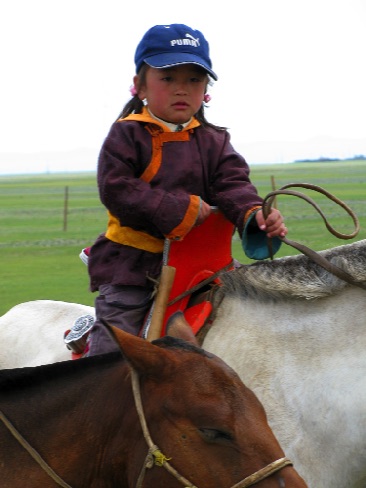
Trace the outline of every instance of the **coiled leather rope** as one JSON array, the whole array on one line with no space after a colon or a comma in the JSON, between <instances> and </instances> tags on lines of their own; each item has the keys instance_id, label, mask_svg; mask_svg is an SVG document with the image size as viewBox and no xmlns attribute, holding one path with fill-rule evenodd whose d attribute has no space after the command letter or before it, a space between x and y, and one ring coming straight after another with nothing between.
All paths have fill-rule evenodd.
<instances>
[{"instance_id":1,"label":"coiled leather rope","mask_svg":"<svg viewBox=\"0 0 366 488\"><path fill-rule=\"evenodd\" d=\"M360 229L359 221L356 215L348 205L324 189L316 185L305 183L292 183L284 186L277 190L270 192L264 199L263 208L263 212L265 219L269 215L275 199L276 195L289 195L301 198L311 204L321 216L329 232L340 239L352 239L357 235ZM327 219L322 211L315 201L303 193L296 191L286 189L295 187L306 188L320 193L343 208L352 218L355 228L353 232L349 234L344 234L337 231L330 225ZM344 270L330 262L325 257L302 244L284 237L279 237L284 243L295 248L308 257L317 264L344 281L350 284L366 290L366 283L357 281L348 273ZM271 238L268 242L270 253L272 258Z\"/></svg>"}]
</instances>

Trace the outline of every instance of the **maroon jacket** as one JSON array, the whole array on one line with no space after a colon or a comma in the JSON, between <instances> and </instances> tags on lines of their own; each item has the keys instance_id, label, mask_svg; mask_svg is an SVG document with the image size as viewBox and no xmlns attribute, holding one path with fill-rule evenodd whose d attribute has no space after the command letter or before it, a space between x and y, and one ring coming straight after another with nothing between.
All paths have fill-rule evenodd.
<instances>
[{"instance_id":1,"label":"maroon jacket","mask_svg":"<svg viewBox=\"0 0 366 488\"><path fill-rule=\"evenodd\" d=\"M249 179L249 168L243 157L234 150L230 143L230 137L227 131L201 127L195 118L181 133L171 132L163 125L151 117L145 109L143 114L132 115L113 124L101 150L98 163L98 183L100 198L110 214L107 235L100 235L90 251L89 268L92 292L103 284L149 286L148 276L156 279L160 275L162 260L162 246L165 238L182 240L193 226L198 215L200 198L212 206L217 206L236 227L241 235L245 223L252 211L263 203Z\"/></svg>"}]
</instances>

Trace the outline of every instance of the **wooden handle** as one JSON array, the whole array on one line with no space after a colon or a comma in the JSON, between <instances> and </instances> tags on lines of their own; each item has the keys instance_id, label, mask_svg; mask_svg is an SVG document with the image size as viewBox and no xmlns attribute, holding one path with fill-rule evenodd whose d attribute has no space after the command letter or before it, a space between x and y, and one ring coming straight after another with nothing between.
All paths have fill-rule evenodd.
<instances>
[{"instance_id":1,"label":"wooden handle","mask_svg":"<svg viewBox=\"0 0 366 488\"><path fill-rule=\"evenodd\" d=\"M151 342L152 341L160 337L163 325L164 317L166 310L168 302L170 292L175 278L176 268L171 266L163 265L158 290L155 300L150 325L147 334L147 340Z\"/></svg>"}]
</instances>

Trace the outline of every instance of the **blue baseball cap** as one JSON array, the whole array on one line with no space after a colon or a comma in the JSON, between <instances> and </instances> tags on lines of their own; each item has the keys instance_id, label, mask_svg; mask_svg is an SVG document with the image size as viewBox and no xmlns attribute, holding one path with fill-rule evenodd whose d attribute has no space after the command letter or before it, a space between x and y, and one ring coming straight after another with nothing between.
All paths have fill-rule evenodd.
<instances>
[{"instance_id":1,"label":"blue baseball cap","mask_svg":"<svg viewBox=\"0 0 366 488\"><path fill-rule=\"evenodd\" d=\"M166 68L182 64L195 64L201 66L215 80L219 79L212 69L212 64L209 55L209 45L201 32L182 24L172 24L170 25L157 25L151 28L147 31L137 47L135 57L136 72L138 73L143 63L155 68Z\"/></svg>"}]
</instances>

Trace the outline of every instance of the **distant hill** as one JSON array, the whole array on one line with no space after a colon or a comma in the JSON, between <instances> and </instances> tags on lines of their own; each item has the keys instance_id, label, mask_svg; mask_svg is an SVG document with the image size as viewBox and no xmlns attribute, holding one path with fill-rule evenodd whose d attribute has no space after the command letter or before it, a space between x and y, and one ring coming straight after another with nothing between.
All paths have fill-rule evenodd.
<instances>
[{"instance_id":1,"label":"distant hill","mask_svg":"<svg viewBox=\"0 0 366 488\"><path fill-rule=\"evenodd\" d=\"M349 161L354 161L365 160L366 162L366 156L362 155L357 155L351 158L342 159L336 158L329 158L323 157L315 159L300 159L293 162L298 163L308 163L327 162L337 162L337 161L341 162L346 160Z\"/></svg>"},{"instance_id":2,"label":"distant hill","mask_svg":"<svg viewBox=\"0 0 366 488\"><path fill-rule=\"evenodd\" d=\"M250 143L232 140L235 149L243 155L249 164L257 164L288 163L296 161L310 161L324 159L328 160L337 159L342 160L355 158L358 155L366 155L366 138L362 139L346 139L327 137L315 137L307 140L299 141L261 141Z\"/></svg>"},{"instance_id":3,"label":"distant hill","mask_svg":"<svg viewBox=\"0 0 366 488\"><path fill-rule=\"evenodd\" d=\"M366 139L342 139L327 137L316 137L301 141L269 141L245 142L245 136L242 141L232 139L233 146L245 158L249 165L258 164L268 164L319 161L332 161L365 158L366 150ZM56 173L63 172L96 171L98 156L100 148L77 148L70 150L65 150L29 153L23 152L0 153L0 174Z\"/></svg>"}]
</instances>

